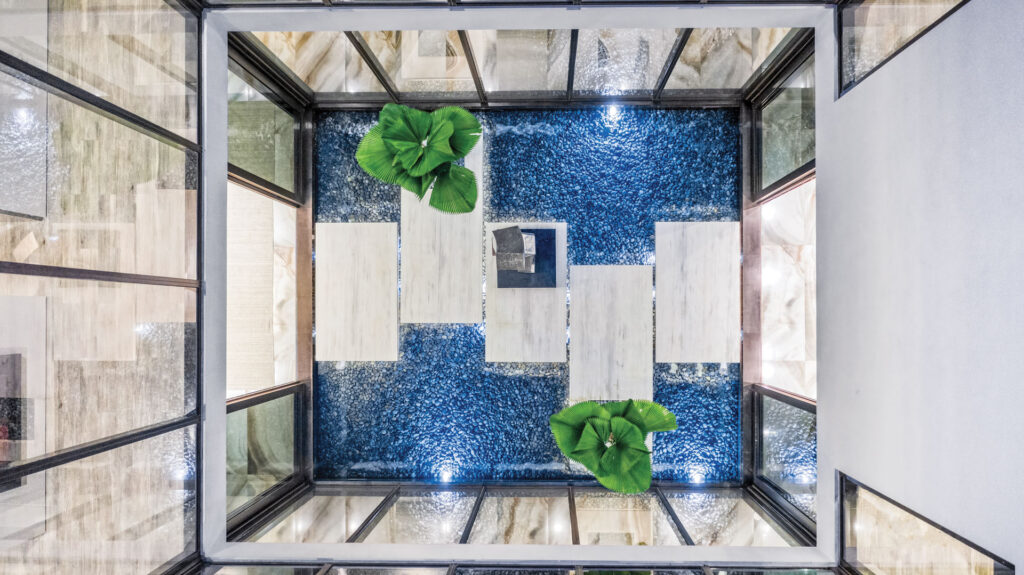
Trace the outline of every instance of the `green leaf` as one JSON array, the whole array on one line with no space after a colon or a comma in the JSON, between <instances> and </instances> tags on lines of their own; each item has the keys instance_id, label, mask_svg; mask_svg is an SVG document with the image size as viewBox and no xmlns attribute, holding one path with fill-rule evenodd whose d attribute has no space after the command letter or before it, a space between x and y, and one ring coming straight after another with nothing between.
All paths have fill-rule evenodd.
<instances>
[{"instance_id":1,"label":"green leaf","mask_svg":"<svg viewBox=\"0 0 1024 575\"><path fill-rule=\"evenodd\" d=\"M603 456L606 452L605 440L595 426L593 422L600 422L604 421L597 418L593 418L585 424L584 429L576 448L569 455L570 458L582 464L593 473L598 471Z\"/></svg>"},{"instance_id":2,"label":"green leaf","mask_svg":"<svg viewBox=\"0 0 1024 575\"><path fill-rule=\"evenodd\" d=\"M644 434L653 432L670 431L678 428L676 416L666 408L652 401L642 400L631 400L623 416L637 427Z\"/></svg>"},{"instance_id":3,"label":"green leaf","mask_svg":"<svg viewBox=\"0 0 1024 575\"><path fill-rule=\"evenodd\" d=\"M627 400L623 401L617 401L607 402L603 405L608 410L612 417L624 417L628 409L632 402L632 400Z\"/></svg>"},{"instance_id":4,"label":"green leaf","mask_svg":"<svg viewBox=\"0 0 1024 575\"><path fill-rule=\"evenodd\" d=\"M650 454L645 454L634 466L624 473L605 473L599 470L594 476L605 488L622 493L641 493L650 488L652 474Z\"/></svg>"},{"instance_id":5,"label":"green leaf","mask_svg":"<svg viewBox=\"0 0 1024 575\"><path fill-rule=\"evenodd\" d=\"M601 458L600 464L594 475L605 486L620 492L638 492L648 489L650 482L650 455L644 442L645 435L633 424L621 417L614 417L610 420L612 445L608 446Z\"/></svg>"},{"instance_id":6,"label":"green leaf","mask_svg":"<svg viewBox=\"0 0 1024 575\"><path fill-rule=\"evenodd\" d=\"M387 103L380 113L380 122L384 144L390 149L403 168L415 177L422 177L428 174L444 163L457 159L451 148L449 141L454 130L452 123L442 118L435 122L429 113L404 106Z\"/></svg>"},{"instance_id":7,"label":"green leaf","mask_svg":"<svg viewBox=\"0 0 1024 575\"><path fill-rule=\"evenodd\" d=\"M431 115L435 122L441 120L450 122L454 129L450 139L450 146L457 158L465 157L477 143L482 133L482 128L475 116L463 108L455 107L443 107L432 112Z\"/></svg>"},{"instance_id":8,"label":"green leaf","mask_svg":"<svg viewBox=\"0 0 1024 575\"><path fill-rule=\"evenodd\" d=\"M468 213L474 210L477 198L477 187L476 178L472 170L451 163L448 169L440 168L430 199L430 205L441 211L451 213Z\"/></svg>"},{"instance_id":9,"label":"green leaf","mask_svg":"<svg viewBox=\"0 0 1024 575\"><path fill-rule=\"evenodd\" d=\"M568 457L576 448L588 419L596 417L603 419L609 418L606 410L599 404L591 401L574 404L549 417L549 422L552 432L560 451Z\"/></svg>"},{"instance_id":10,"label":"green leaf","mask_svg":"<svg viewBox=\"0 0 1024 575\"><path fill-rule=\"evenodd\" d=\"M435 177L432 173L422 177L412 177L396 160L395 156L385 144L382 138L383 127L379 124L371 129L360 142L356 152L357 163L370 175L386 183L399 185L422 198Z\"/></svg>"}]
</instances>

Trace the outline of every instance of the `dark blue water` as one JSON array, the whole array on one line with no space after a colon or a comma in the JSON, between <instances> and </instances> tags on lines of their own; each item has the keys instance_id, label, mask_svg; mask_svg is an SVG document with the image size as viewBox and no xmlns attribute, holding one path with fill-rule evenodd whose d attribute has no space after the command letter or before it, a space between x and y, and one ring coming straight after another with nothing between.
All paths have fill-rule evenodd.
<instances>
[{"instance_id":1,"label":"dark blue water","mask_svg":"<svg viewBox=\"0 0 1024 575\"><path fill-rule=\"evenodd\" d=\"M485 128L485 220L490 221L567 221L570 265L654 264L654 221L735 221L740 217L740 137L736 110L672 110L591 108L585 110L488 112L478 114ZM547 418L564 406L568 384L568 364L497 364L484 362L484 329L478 325L402 325L399 362L318 363L315 384L315 472L318 479L410 479L468 481L487 479L562 479L576 477L550 437ZM653 463L656 478L684 482L719 482L739 479L742 459L740 436L740 377L738 364L656 364L654 398L677 413L681 430L655 435ZM376 122L376 113L334 112L317 117L317 222L397 222L400 218L400 189L370 179L357 165L353 156L361 136Z\"/></svg>"}]
</instances>

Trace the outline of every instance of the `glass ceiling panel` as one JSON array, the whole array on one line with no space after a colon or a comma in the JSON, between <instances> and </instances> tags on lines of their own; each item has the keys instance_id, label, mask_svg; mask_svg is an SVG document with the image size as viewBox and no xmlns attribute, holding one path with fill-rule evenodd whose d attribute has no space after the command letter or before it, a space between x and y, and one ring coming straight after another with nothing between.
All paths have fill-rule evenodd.
<instances>
[{"instance_id":1,"label":"glass ceiling panel","mask_svg":"<svg viewBox=\"0 0 1024 575\"><path fill-rule=\"evenodd\" d=\"M740 89L792 29L786 28L707 28L693 30L666 85L666 91L690 89Z\"/></svg>"},{"instance_id":2,"label":"glass ceiling panel","mask_svg":"<svg viewBox=\"0 0 1024 575\"><path fill-rule=\"evenodd\" d=\"M457 31L429 30L403 30L399 31L383 31L361 32L367 44L403 96L414 98L456 98L477 99L476 88Z\"/></svg>"},{"instance_id":3,"label":"glass ceiling panel","mask_svg":"<svg viewBox=\"0 0 1024 575\"><path fill-rule=\"evenodd\" d=\"M567 86L570 37L571 30L472 30L468 32L473 52L479 66L485 90L489 93L510 93L565 92Z\"/></svg>"},{"instance_id":4,"label":"glass ceiling panel","mask_svg":"<svg viewBox=\"0 0 1024 575\"><path fill-rule=\"evenodd\" d=\"M678 34L675 28L661 29L587 29L579 31L576 62L575 90L580 94L623 95L652 92Z\"/></svg>"},{"instance_id":5,"label":"glass ceiling panel","mask_svg":"<svg viewBox=\"0 0 1024 575\"><path fill-rule=\"evenodd\" d=\"M385 90L372 71L365 63L343 32L254 32L254 36L259 40L286 66L315 92L353 96L386 94Z\"/></svg>"}]
</instances>

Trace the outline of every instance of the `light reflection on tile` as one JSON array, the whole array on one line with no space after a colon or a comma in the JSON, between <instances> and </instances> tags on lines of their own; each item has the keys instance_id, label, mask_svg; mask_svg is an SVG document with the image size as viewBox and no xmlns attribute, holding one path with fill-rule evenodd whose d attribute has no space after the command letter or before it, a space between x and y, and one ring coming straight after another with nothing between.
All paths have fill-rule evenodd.
<instances>
[{"instance_id":1,"label":"light reflection on tile","mask_svg":"<svg viewBox=\"0 0 1024 575\"><path fill-rule=\"evenodd\" d=\"M343 543L354 534L363 522L385 498L390 488L381 489L362 489L342 490L336 493L325 491L293 505L285 511L281 518L254 536L250 540L266 543Z\"/></svg>"},{"instance_id":2,"label":"light reflection on tile","mask_svg":"<svg viewBox=\"0 0 1024 575\"><path fill-rule=\"evenodd\" d=\"M553 492L489 490L480 508L469 540L470 544L529 544L568 545L572 543L567 489L561 489Z\"/></svg>"},{"instance_id":3,"label":"light reflection on tile","mask_svg":"<svg viewBox=\"0 0 1024 575\"><path fill-rule=\"evenodd\" d=\"M797 544L782 529L779 525L765 516L749 501L742 491L738 490L666 491L666 497L696 545L725 546L788 546Z\"/></svg>"},{"instance_id":4,"label":"light reflection on tile","mask_svg":"<svg viewBox=\"0 0 1024 575\"><path fill-rule=\"evenodd\" d=\"M681 541L656 495L649 493L626 495L608 491L590 490L579 490L575 495L580 541L581 545L682 545Z\"/></svg>"},{"instance_id":5,"label":"light reflection on tile","mask_svg":"<svg viewBox=\"0 0 1024 575\"><path fill-rule=\"evenodd\" d=\"M446 491L411 493L401 495L389 509L385 515L364 540L365 543L404 543L427 544L456 543L460 540L476 498L474 492Z\"/></svg>"}]
</instances>

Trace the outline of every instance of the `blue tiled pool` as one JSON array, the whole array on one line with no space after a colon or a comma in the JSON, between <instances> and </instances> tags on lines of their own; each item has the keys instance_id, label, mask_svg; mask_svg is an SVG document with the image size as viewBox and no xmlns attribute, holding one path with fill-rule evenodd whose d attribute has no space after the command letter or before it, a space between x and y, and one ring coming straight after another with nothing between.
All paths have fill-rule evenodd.
<instances>
[{"instance_id":1,"label":"blue tiled pool","mask_svg":"<svg viewBox=\"0 0 1024 575\"><path fill-rule=\"evenodd\" d=\"M477 114L485 128L485 221L555 220L568 222L569 265L653 264L655 221L737 221L740 207L740 135L736 110L662 110L606 107L582 110L485 112ZM564 406L568 384L568 364L485 363L483 325L402 324L399 362L318 362L315 381L315 474L318 479L410 479L463 481L573 478L574 474L550 437L547 418ZM653 464L656 478L684 482L719 482L739 479L741 466L740 427L740 377L738 364L656 364L653 396L678 414L680 430L655 436ZM318 116L316 148L317 187L316 216L317 222L398 222L400 191L364 175L353 156L361 136L375 123L376 113L334 112Z\"/></svg>"}]
</instances>

